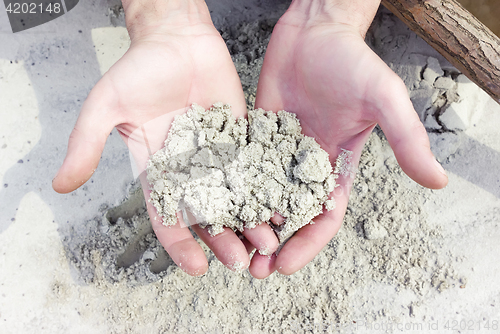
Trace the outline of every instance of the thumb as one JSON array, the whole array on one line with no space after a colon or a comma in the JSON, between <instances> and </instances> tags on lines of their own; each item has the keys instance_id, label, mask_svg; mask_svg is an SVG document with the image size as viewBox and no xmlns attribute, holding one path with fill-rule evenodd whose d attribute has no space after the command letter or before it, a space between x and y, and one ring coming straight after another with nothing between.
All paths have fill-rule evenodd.
<instances>
[{"instance_id":1,"label":"thumb","mask_svg":"<svg viewBox=\"0 0 500 334\"><path fill-rule=\"evenodd\" d=\"M62 165L59 170L52 183L53 188L56 192L63 193L68 193L75 190L85 183L92 175L98 165L107 138L115 125L109 111L103 92L99 92L98 83L94 89L93 89L84 103L82 109L69 139L67 154Z\"/></svg>"},{"instance_id":2,"label":"thumb","mask_svg":"<svg viewBox=\"0 0 500 334\"><path fill-rule=\"evenodd\" d=\"M415 181L423 186L433 189L440 189L446 186L448 182L448 178L443 168L436 160L430 149L429 139L426 131L413 107L408 95L406 87L398 76L393 82L395 83L391 90L386 90L386 96L385 103L380 107L377 120L386 136L399 164L407 175Z\"/></svg>"}]
</instances>

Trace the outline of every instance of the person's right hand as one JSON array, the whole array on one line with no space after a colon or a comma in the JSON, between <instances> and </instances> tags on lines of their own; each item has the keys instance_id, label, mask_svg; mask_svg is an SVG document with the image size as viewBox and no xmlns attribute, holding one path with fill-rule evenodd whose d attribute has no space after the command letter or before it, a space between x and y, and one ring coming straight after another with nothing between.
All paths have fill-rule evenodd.
<instances>
[{"instance_id":1,"label":"person's right hand","mask_svg":"<svg viewBox=\"0 0 500 334\"><path fill-rule=\"evenodd\" d=\"M69 140L67 155L63 164L53 182L53 188L60 193L67 193L76 189L88 180L96 169L108 135L115 126L131 151L139 167L139 172L143 171L150 154L161 148L174 115L184 112L186 107L196 103L206 108L218 101L231 104L234 116L245 116L246 106L239 78L225 44L220 35L211 22L210 15L204 2L195 0L171 1L151 1L145 4L140 1L129 0L124 2L128 30L131 37L131 48L102 78L92 90L83 105L80 115ZM140 177L153 227L159 240L176 264L190 275L203 275L209 267L204 253L180 217L176 226L168 227L163 225L154 208L148 201L150 192L144 171ZM197 225L193 225L193 229L210 248L223 264L233 269L247 268L249 264L248 250L253 249L249 242L257 248L265 247L274 251L278 245L277 238L267 224L262 224L255 229L243 232L247 242L243 243L232 230L226 228L222 234L212 237Z\"/></svg>"},{"instance_id":2,"label":"person's right hand","mask_svg":"<svg viewBox=\"0 0 500 334\"><path fill-rule=\"evenodd\" d=\"M443 188L448 182L447 176L430 151L428 136L411 103L404 83L365 43L364 36L379 5L380 0L294 0L288 11L280 19L273 32L265 57L259 81L255 106L270 110L285 110L296 113L302 125L303 133L314 138L329 153L332 164L344 148L352 152L352 164L357 165L364 145L376 124L380 125L389 142L402 169L414 180L424 186L435 189ZM314 224L305 225L289 239L277 257L269 259L257 254L252 260L254 276L266 277L276 270L282 274L292 274L303 267L314 258L339 230L346 210L353 178L348 175L341 175L337 181L339 187L332 193L337 205L335 209L324 213L314 219Z\"/></svg>"}]
</instances>

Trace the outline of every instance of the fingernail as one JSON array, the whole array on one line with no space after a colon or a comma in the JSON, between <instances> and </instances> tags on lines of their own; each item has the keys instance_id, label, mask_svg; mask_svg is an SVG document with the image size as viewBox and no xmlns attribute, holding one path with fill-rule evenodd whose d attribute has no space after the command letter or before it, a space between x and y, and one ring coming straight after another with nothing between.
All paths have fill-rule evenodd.
<instances>
[{"instance_id":1,"label":"fingernail","mask_svg":"<svg viewBox=\"0 0 500 334\"><path fill-rule=\"evenodd\" d=\"M444 169L440 163L435 159L434 162L435 160L435 164L437 168L443 175L447 176L447 175Z\"/></svg>"}]
</instances>

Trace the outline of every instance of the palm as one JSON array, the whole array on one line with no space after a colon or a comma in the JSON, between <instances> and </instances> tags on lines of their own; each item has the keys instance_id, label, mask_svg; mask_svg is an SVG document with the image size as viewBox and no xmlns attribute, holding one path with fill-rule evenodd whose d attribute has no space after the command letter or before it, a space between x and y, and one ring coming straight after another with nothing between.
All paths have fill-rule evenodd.
<instances>
[{"instance_id":1,"label":"palm","mask_svg":"<svg viewBox=\"0 0 500 334\"><path fill-rule=\"evenodd\" d=\"M304 134L314 137L330 155L332 163L342 148L353 151L353 161L357 164L363 146L376 123L380 123L392 146L400 163L407 173L417 181L428 186L436 184L435 175L416 175L415 170L428 163L428 145L423 138L415 138L419 145L417 150L421 151L427 145L425 152L417 152L416 156L427 155L418 166L410 166L414 162L405 153L410 147L400 131L407 131L410 136L423 129L410 103L404 84L368 47L357 31L344 25L322 24L307 28L287 23L286 13L275 28L267 51L258 86L256 106L272 110L284 109L296 113L301 122ZM287 243L276 260L276 266L282 273L292 273L310 261L335 234L340 227L346 209L352 178L342 176L339 180L340 187L333 194L337 202L337 208L316 218L315 224L305 226ZM401 126L401 120L407 121ZM396 111L399 106L403 111Z\"/></svg>"},{"instance_id":2,"label":"palm","mask_svg":"<svg viewBox=\"0 0 500 334\"><path fill-rule=\"evenodd\" d=\"M258 103L276 110L282 108L297 113L306 135L314 136L331 155L336 156L340 148L353 149L361 148L362 134L376 123L376 104L387 88L389 80L398 80L394 73L369 49L360 36L344 31L336 32L337 28L317 26L305 32L291 26L277 26L266 54L266 60L260 77ZM286 43L290 40L295 40L295 43Z\"/></svg>"},{"instance_id":3,"label":"palm","mask_svg":"<svg viewBox=\"0 0 500 334\"><path fill-rule=\"evenodd\" d=\"M214 102L223 101L231 104L236 115L244 115L246 109L238 77L223 41L216 29L204 28L199 34L184 36L169 36L164 42L152 41L141 41L134 44L120 61L115 64L95 88L101 91L111 90L113 100L112 110L119 115L115 118L121 120L117 127L126 141L132 131L145 123L163 115L181 110L195 102L205 107L211 106ZM151 144L156 148L163 143L164 137Z\"/></svg>"}]
</instances>

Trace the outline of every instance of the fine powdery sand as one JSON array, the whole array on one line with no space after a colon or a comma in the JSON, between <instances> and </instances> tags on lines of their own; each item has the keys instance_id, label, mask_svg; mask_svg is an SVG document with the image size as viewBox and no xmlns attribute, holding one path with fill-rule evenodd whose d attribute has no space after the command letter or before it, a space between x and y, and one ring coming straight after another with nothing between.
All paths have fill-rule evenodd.
<instances>
[{"instance_id":1,"label":"fine powdery sand","mask_svg":"<svg viewBox=\"0 0 500 334\"><path fill-rule=\"evenodd\" d=\"M282 244L298 230L325 210L335 209L335 200L328 197L335 187L339 172L350 169L348 162L340 157L334 173L327 154L313 138L302 135L300 123L294 114L283 111L275 113L260 109L249 111L248 120L232 116L230 106L219 103L207 110L195 104L183 115L177 116L171 126L164 148L154 154L148 163L147 172L151 190L151 201L166 226L177 224L177 211L183 208L187 209L202 227L208 227L209 233L213 236L223 232L223 226L242 232L244 228L252 228L266 221L276 232ZM276 212L285 219L279 223L272 223L271 219ZM343 157L351 152L343 151Z\"/></svg>"}]
</instances>

